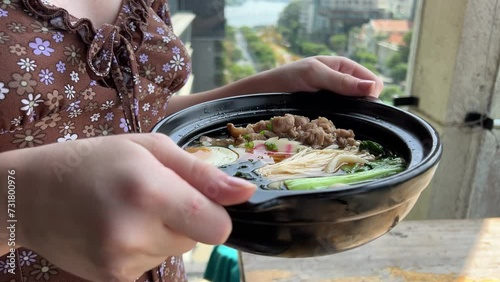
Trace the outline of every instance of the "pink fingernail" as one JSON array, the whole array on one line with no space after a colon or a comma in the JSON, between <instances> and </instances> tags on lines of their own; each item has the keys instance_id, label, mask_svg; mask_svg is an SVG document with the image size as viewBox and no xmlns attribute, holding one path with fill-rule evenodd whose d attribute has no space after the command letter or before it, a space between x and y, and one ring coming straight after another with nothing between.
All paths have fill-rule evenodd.
<instances>
[{"instance_id":1,"label":"pink fingernail","mask_svg":"<svg viewBox=\"0 0 500 282\"><path fill-rule=\"evenodd\" d=\"M359 90L363 92L370 92L373 87L374 87L375 83L374 81L368 80L360 80L357 84L358 91Z\"/></svg>"},{"instance_id":2,"label":"pink fingernail","mask_svg":"<svg viewBox=\"0 0 500 282\"><path fill-rule=\"evenodd\" d=\"M252 183L241 178L229 176L226 180L228 185L229 184L232 187L238 188L255 189L256 187L256 185Z\"/></svg>"}]
</instances>

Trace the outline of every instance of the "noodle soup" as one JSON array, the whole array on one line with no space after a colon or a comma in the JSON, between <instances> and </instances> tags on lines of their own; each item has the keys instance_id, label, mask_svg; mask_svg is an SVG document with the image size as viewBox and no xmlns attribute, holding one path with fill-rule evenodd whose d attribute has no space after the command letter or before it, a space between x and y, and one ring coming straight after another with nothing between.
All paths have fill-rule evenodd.
<instances>
[{"instance_id":1,"label":"noodle soup","mask_svg":"<svg viewBox=\"0 0 500 282\"><path fill-rule=\"evenodd\" d=\"M368 140L356 140L353 130L336 128L331 120L322 117L312 120L303 116L285 114L242 127L237 127L231 123L227 123L227 135L219 136L203 136L198 140L188 145L186 150L200 159L218 167L230 175L244 178L256 183L261 189L307 190L333 188L372 180L387 177L403 171L406 167L405 161L384 148L378 143Z\"/></svg>"}]
</instances>

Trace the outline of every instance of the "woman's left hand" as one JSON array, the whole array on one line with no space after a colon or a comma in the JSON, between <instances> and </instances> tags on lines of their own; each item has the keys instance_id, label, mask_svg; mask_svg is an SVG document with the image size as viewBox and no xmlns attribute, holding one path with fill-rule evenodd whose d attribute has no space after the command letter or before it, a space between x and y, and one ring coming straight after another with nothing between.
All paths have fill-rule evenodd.
<instances>
[{"instance_id":1,"label":"woman's left hand","mask_svg":"<svg viewBox=\"0 0 500 282\"><path fill-rule=\"evenodd\" d=\"M352 96L369 96L378 97L383 89L383 83L381 79L372 72L363 66L345 57L331 56L317 56L307 58L264 72L268 76L273 77L282 87L281 91L288 92L303 91L310 92L322 90L327 90L341 94Z\"/></svg>"},{"instance_id":2,"label":"woman's left hand","mask_svg":"<svg viewBox=\"0 0 500 282\"><path fill-rule=\"evenodd\" d=\"M261 72L251 76L219 88L194 95L178 96L173 97L168 107L168 114L171 114L187 107L211 100L247 94L281 92L315 92L321 90L326 90L345 95L354 96L367 96L378 97L382 91L383 85L382 80L369 70L361 65L345 57L331 56L315 56L296 61L270 70Z\"/></svg>"}]
</instances>

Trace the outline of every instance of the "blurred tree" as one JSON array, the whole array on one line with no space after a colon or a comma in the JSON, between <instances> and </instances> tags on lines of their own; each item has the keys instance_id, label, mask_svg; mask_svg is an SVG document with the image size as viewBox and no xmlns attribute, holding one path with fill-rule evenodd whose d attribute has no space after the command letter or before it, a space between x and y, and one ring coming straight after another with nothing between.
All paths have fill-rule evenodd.
<instances>
[{"instance_id":1,"label":"blurred tree","mask_svg":"<svg viewBox=\"0 0 500 282\"><path fill-rule=\"evenodd\" d=\"M344 34L337 34L330 37L329 42L331 49L335 52L340 54L344 54L346 52L348 40L347 36Z\"/></svg>"},{"instance_id":2,"label":"blurred tree","mask_svg":"<svg viewBox=\"0 0 500 282\"><path fill-rule=\"evenodd\" d=\"M285 39L289 46L293 51L297 52L300 47L300 32L301 26L299 21L300 15L302 8L302 1L298 0L294 0L288 4L280 15L278 22L278 32L282 34L283 38Z\"/></svg>"},{"instance_id":3,"label":"blurred tree","mask_svg":"<svg viewBox=\"0 0 500 282\"><path fill-rule=\"evenodd\" d=\"M381 100L386 103L392 104L392 100L395 96L399 96L403 95L403 91L401 87L397 85L386 85L382 91L379 97L380 99Z\"/></svg>"},{"instance_id":4,"label":"blurred tree","mask_svg":"<svg viewBox=\"0 0 500 282\"><path fill-rule=\"evenodd\" d=\"M331 52L326 45L307 41L305 41L301 43L300 49L300 53L305 56L325 55L329 55L332 53Z\"/></svg>"},{"instance_id":5,"label":"blurred tree","mask_svg":"<svg viewBox=\"0 0 500 282\"><path fill-rule=\"evenodd\" d=\"M392 68L391 71L391 76L393 80L394 83L398 84L406 80L407 70L408 65L405 63L401 63Z\"/></svg>"}]
</instances>

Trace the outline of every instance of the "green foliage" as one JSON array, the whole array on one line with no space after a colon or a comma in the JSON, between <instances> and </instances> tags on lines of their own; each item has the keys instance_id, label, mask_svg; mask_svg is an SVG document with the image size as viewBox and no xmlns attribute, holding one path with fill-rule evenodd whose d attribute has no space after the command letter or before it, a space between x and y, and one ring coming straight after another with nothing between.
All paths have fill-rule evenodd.
<instances>
[{"instance_id":1,"label":"green foliage","mask_svg":"<svg viewBox=\"0 0 500 282\"><path fill-rule=\"evenodd\" d=\"M359 63L367 68L371 71L377 74L379 73L376 67L378 60L377 56L364 48L357 48L353 53L351 56L351 59Z\"/></svg>"},{"instance_id":2,"label":"green foliage","mask_svg":"<svg viewBox=\"0 0 500 282\"><path fill-rule=\"evenodd\" d=\"M288 4L280 15L278 22L278 32L282 34L283 38L287 41L292 51L297 52L300 46L300 32L301 26L299 21L300 15L302 8L302 4L300 0L294 0Z\"/></svg>"},{"instance_id":3,"label":"green foliage","mask_svg":"<svg viewBox=\"0 0 500 282\"><path fill-rule=\"evenodd\" d=\"M330 48L331 46L332 50L338 53L343 53L346 51L347 47L348 39L346 34L338 34L331 36L329 40Z\"/></svg>"},{"instance_id":4,"label":"green foliage","mask_svg":"<svg viewBox=\"0 0 500 282\"><path fill-rule=\"evenodd\" d=\"M248 65L232 64L228 69L229 74L231 77L231 81L233 82L255 74L255 70L250 66Z\"/></svg>"},{"instance_id":5,"label":"green foliage","mask_svg":"<svg viewBox=\"0 0 500 282\"><path fill-rule=\"evenodd\" d=\"M393 97L397 96L401 96L403 95L403 91L400 86L396 85L386 85L388 86L384 86L384 88L381 93L379 99L386 103L387 103L391 104L392 102Z\"/></svg>"},{"instance_id":6,"label":"green foliage","mask_svg":"<svg viewBox=\"0 0 500 282\"><path fill-rule=\"evenodd\" d=\"M408 65L405 63L401 63L392 68L391 71L391 76L393 79L394 83L398 84L399 83L406 80L407 71Z\"/></svg>"},{"instance_id":7,"label":"green foliage","mask_svg":"<svg viewBox=\"0 0 500 282\"><path fill-rule=\"evenodd\" d=\"M300 54L304 55L305 56L328 55L331 53L331 52L326 45L307 41L302 41L304 42L301 42L300 50Z\"/></svg>"},{"instance_id":8,"label":"green foliage","mask_svg":"<svg viewBox=\"0 0 500 282\"><path fill-rule=\"evenodd\" d=\"M245 38L250 52L251 52L255 59L259 64L260 70L267 70L275 67L277 62L276 57L272 48L262 41L253 29L246 27L242 27L241 31Z\"/></svg>"},{"instance_id":9,"label":"green foliage","mask_svg":"<svg viewBox=\"0 0 500 282\"><path fill-rule=\"evenodd\" d=\"M236 32L235 28L230 26L226 26L226 37L223 43L223 49L224 54L221 68L224 70L221 74L221 78L222 84L228 84L256 73L252 66L246 65L242 65L238 62L243 58L242 51L238 48L235 37Z\"/></svg>"},{"instance_id":10,"label":"green foliage","mask_svg":"<svg viewBox=\"0 0 500 282\"><path fill-rule=\"evenodd\" d=\"M390 73L395 83L400 83L406 79L407 67L409 55L409 50L411 42L412 33L408 32L404 37L405 45L400 47L398 52L388 59L386 63L387 67L390 69Z\"/></svg>"}]
</instances>

